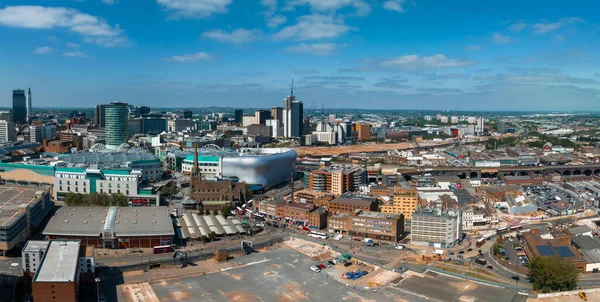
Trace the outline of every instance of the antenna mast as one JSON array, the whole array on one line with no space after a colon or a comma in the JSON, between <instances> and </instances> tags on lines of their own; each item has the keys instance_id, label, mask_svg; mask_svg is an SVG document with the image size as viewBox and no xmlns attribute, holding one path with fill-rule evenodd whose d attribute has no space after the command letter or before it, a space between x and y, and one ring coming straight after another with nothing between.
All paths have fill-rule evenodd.
<instances>
[{"instance_id":1,"label":"antenna mast","mask_svg":"<svg viewBox=\"0 0 600 302\"><path fill-rule=\"evenodd\" d=\"M292 77L291 91L291 96L293 96L293 90L294 80Z\"/></svg>"}]
</instances>

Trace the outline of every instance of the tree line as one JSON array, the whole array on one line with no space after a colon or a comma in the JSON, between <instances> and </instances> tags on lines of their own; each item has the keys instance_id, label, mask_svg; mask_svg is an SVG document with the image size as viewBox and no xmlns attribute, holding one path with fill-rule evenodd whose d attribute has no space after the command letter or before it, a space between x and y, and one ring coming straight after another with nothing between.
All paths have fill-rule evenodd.
<instances>
[{"instance_id":1,"label":"tree line","mask_svg":"<svg viewBox=\"0 0 600 302\"><path fill-rule=\"evenodd\" d=\"M120 193L113 194L101 193L95 193L85 194L69 192L65 198L65 204L68 206L87 206L98 207L121 206L128 206L128 200L126 196Z\"/></svg>"}]
</instances>

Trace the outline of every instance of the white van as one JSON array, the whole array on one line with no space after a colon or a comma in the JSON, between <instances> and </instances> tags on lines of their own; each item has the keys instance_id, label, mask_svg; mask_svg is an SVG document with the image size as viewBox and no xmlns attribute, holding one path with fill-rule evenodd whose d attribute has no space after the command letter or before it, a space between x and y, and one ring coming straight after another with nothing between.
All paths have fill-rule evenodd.
<instances>
[{"instance_id":1,"label":"white van","mask_svg":"<svg viewBox=\"0 0 600 302\"><path fill-rule=\"evenodd\" d=\"M321 270L319 267L315 266L311 266L310 269L315 272L319 273Z\"/></svg>"}]
</instances>

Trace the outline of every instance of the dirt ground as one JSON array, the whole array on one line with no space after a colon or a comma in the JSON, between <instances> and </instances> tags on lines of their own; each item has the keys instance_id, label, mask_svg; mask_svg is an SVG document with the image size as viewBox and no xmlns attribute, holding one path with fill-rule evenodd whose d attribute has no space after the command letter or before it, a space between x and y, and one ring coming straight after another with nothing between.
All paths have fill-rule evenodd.
<instances>
[{"instance_id":1,"label":"dirt ground","mask_svg":"<svg viewBox=\"0 0 600 302\"><path fill-rule=\"evenodd\" d=\"M557 297L545 298L529 298L526 302L579 302L583 301L578 295L578 291L574 291L569 294L562 295ZM600 291L596 292L586 292L585 290L581 290L587 294L588 301L600 301Z\"/></svg>"},{"instance_id":2,"label":"dirt ground","mask_svg":"<svg viewBox=\"0 0 600 302\"><path fill-rule=\"evenodd\" d=\"M351 153L372 152L381 152L395 150L403 150L413 148L413 146L409 143L381 144L377 144L374 143L370 144L358 145L335 147L298 147L294 149L299 157L304 156L324 157L327 156L345 154Z\"/></svg>"},{"instance_id":3,"label":"dirt ground","mask_svg":"<svg viewBox=\"0 0 600 302\"><path fill-rule=\"evenodd\" d=\"M296 238L293 238L293 240L287 240L284 245L297 251L301 253L310 258L314 261L327 261L339 256L340 256L340 253L334 251L329 247L325 247L321 245L308 241Z\"/></svg>"},{"instance_id":4,"label":"dirt ground","mask_svg":"<svg viewBox=\"0 0 600 302\"><path fill-rule=\"evenodd\" d=\"M145 283L129 284L125 284L120 286L127 299L127 301L132 302L159 302L159 300L150 286L146 281Z\"/></svg>"}]
</instances>

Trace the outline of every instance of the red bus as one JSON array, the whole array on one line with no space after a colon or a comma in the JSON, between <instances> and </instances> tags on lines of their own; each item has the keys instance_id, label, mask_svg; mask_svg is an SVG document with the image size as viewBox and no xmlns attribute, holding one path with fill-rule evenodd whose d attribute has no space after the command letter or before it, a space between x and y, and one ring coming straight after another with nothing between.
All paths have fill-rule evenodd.
<instances>
[{"instance_id":1,"label":"red bus","mask_svg":"<svg viewBox=\"0 0 600 302\"><path fill-rule=\"evenodd\" d=\"M155 254L159 254L168 253L173 251L172 247L170 245L167 245L163 246L155 246L153 249L153 253Z\"/></svg>"},{"instance_id":2,"label":"red bus","mask_svg":"<svg viewBox=\"0 0 600 302\"><path fill-rule=\"evenodd\" d=\"M477 248L481 248L486 242L485 238L481 237L483 238L479 238L477 241L476 246Z\"/></svg>"}]
</instances>

